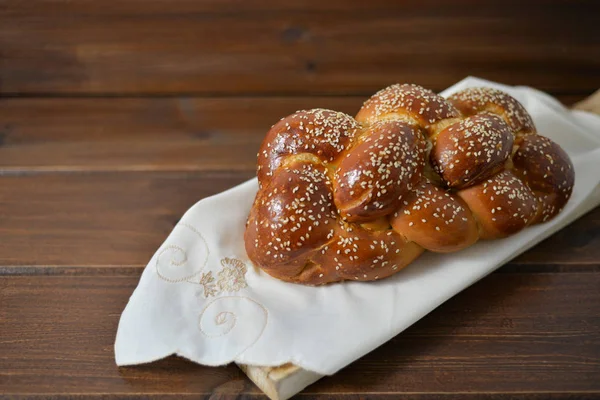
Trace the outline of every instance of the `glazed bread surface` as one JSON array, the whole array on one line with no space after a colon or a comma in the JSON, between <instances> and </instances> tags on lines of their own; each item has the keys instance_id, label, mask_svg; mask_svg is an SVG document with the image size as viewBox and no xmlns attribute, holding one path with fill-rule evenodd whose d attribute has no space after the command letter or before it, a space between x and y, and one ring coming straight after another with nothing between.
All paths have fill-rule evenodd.
<instances>
[{"instance_id":1,"label":"glazed bread surface","mask_svg":"<svg viewBox=\"0 0 600 400\"><path fill-rule=\"evenodd\" d=\"M281 280L312 285L318 285L346 280L368 281L382 279L394 274L417 258L423 251L446 252L459 251L481 239L496 239L515 234L529 225L547 221L559 213L568 201L574 184L574 170L568 155L555 143L537 133L531 117L519 102L504 92L489 88L469 88L446 99L417 85L399 84L381 90L365 102L355 118L333 110L319 109L299 111L278 121L268 132L257 155L259 189L249 216L245 234L245 246L249 258L267 273Z\"/></svg>"}]
</instances>

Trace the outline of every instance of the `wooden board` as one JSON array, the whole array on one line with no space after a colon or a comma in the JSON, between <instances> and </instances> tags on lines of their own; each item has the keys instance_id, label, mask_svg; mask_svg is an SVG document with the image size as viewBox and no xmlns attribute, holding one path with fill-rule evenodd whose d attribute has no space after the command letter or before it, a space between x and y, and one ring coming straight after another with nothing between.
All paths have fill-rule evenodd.
<instances>
[{"instance_id":1,"label":"wooden board","mask_svg":"<svg viewBox=\"0 0 600 400\"><path fill-rule=\"evenodd\" d=\"M346 4L337 0L330 6L323 0L296 1L289 5L276 0L262 0L244 5L238 1L154 1L148 2L107 0L95 5L93 1L4 0L0 6L0 93L15 95L36 95L99 94L119 96L126 94L194 94L198 95L263 94L352 94L369 95L393 82L414 82L439 90L471 74L511 84L528 84L550 92L584 92L600 86L599 68L600 38L597 28L597 2L593 0L575 2L569 1L525 2L516 0L485 3L476 0L464 1L457 5L441 0L414 3L377 1L372 3L354 0Z\"/></svg>"},{"instance_id":2,"label":"wooden board","mask_svg":"<svg viewBox=\"0 0 600 400\"><path fill-rule=\"evenodd\" d=\"M414 399L453 398L467 392L474 398L512 399L523 393L554 393L553 398L567 398L600 396L600 312L600 273L574 273L530 274L506 273L492 275L448 301L403 333L333 376L325 378L308 388L305 395L311 398L318 395L332 399L355 399L352 393L368 393L368 398L383 399L401 398ZM119 317L140 276L5 276L0 277L0 397L75 397L82 394L91 398L209 398L259 398L259 392L235 366L215 368L202 366L174 357L144 366L116 368L114 364L113 342Z\"/></svg>"}]
</instances>

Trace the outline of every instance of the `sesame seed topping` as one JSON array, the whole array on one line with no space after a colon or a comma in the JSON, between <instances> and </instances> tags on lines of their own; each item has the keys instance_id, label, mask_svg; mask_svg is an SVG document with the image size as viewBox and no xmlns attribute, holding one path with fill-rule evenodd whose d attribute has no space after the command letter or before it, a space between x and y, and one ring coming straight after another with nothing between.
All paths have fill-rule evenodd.
<instances>
[{"instance_id":1,"label":"sesame seed topping","mask_svg":"<svg viewBox=\"0 0 600 400\"><path fill-rule=\"evenodd\" d=\"M264 263L278 266L307 257L307 266L320 265L325 273L333 266L340 275L334 273L317 283L327 283L332 275L339 279L379 279L380 275L364 273L371 269L392 268L394 272L409 254L400 256L404 243L414 241L421 245L419 221L442 233L430 236L439 240L476 224L492 224L500 233L507 227L526 226L536 214L537 221L547 220L563 208L565 200L545 200L551 198L567 199L573 187L572 166L552 142L535 135L519 136L535 132L535 127L520 104L501 92L486 89L465 91L453 96L449 102L434 93L415 85L394 85L379 92L364 104L356 120L345 114L323 109L300 111L274 124L258 154L259 192L254 203L258 210L248 221L248 229L256 229L253 251L263 251ZM468 224L471 213L463 204L472 204L468 198L459 199L456 192L470 187L479 188L478 195L486 205ZM329 267L322 260L332 260Z\"/></svg>"}]
</instances>

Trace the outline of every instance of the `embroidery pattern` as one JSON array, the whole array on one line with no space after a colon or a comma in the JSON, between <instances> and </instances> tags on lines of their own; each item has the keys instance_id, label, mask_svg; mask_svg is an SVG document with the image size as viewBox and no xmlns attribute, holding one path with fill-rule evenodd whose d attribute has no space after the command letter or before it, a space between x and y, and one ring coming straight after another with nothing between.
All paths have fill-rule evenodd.
<instances>
[{"instance_id":1,"label":"embroidery pattern","mask_svg":"<svg viewBox=\"0 0 600 400\"><path fill-rule=\"evenodd\" d=\"M198 317L197 329L216 346L227 350L227 355L221 355L229 363L256 343L263 334L267 326L269 314L267 309L255 300L244 296L231 296L222 294L238 292L248 286L245 275L249 269L241 259L225 257L220 260L220 265L212 270L205 270L209 255L209 250L207 242L202 235L194 226L181 222L175 228L185 228L193 234L193 247L188 247L191 237L187 237L187 245L166 244L157 254L154 267L159 278L170 283L180 283L185 282L197 285L196 297L214 298L208 301Z\"/></svg>"},{"instance_id":2,"label":"embroidery pattern","mask_svg":"<svg viewBox=\"0 0 600 400\"><path fill-rule=\"evenodd\" d=\"M200 278L199 284L203 286L203 289L204 297L207 298L211 296L215 296L219 293L216 287L214 282L215 280L212 274L212 270L207 273L203 273Z\"/></svg>"},{"instance_id":3,"label":"embroidery pattern","mask_svg":"<svg viewBox=\"0 0 600 400\"><path fill-rule=\"evenodd\" d=\"M188 265L189 258L185 249L176 245L169 245L164 247L158 254L156 258L156 272L160 278L168 282L174 283L188 281L201 273L207 263L209 255L209 250L206 241L199 231L189 224L183 223L179 223L176 227L183 227L193 232L198 237L203 253L202 262L192 265ZM167 263L164 258L168 257L166 253L170 253L170 258Z\"/></svg>"},{"instance_id":4,"label":"embroidery pattern","mask_svg":"<svg viewBox=\"0 0 600 400\"><path fill-rule=\"evenodd\" d=\"M218 278L217 285L221 292L229 291L236 292L248 286L245 279L245 275L247 271L246 265L240 259L229 258L225 257L221 261L223 268L218 274L219 280Z\"/></svg>"},{"instance_id":5,"label":"embroidery pattern","mask_svg":"<svg viewBox=\"0 0 600 400\"><path fill-rule=\"evenodd\" d=\"M242 296L223 296L210 301L201 312L198 318L198 329L205 336L214 340L218 340L227 335L231 335L239 339L230 343L228 359L233 360L255 344L262 336L268 323L269 313L267 309L261 304L250 298ZM223 340L229 340L224 337Z\"/></svg>"},{"instance_id":6,"label":"embroidery pattern","mask_svg":"<svg viewBox=\"0 0 600 400\"><path fill-rule=\"evenodd\" d=\"M245 277L247 270L246 264L239 259L226 257L221 260L222 269L218 273L218 279L216 283L212 271L202 274L199 281L194 283L200 284L203 288L203 298L215 297L224 292L236 292L248 286Z\"/></svg>"}]
</instances>

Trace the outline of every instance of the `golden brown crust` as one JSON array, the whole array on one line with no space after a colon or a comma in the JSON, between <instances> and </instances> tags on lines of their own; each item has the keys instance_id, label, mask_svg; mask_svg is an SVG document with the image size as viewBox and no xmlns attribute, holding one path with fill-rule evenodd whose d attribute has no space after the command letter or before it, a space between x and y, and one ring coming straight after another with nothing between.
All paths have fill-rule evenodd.
<instances>
[{"instance_id":1,"label":"golden brown crust","mask_svg":"<svg viewBox=\"0 0 600 400\"><path fill-rule=\"evenodd\" d=\"M465 187L480 182L504 168L504 164L512 151L513 135L509 127L501 117L487 113L483 113L462 120L444 129L438 134L430 154L432 164L437 173L441 175L447 186L455 188Z\"/></svg>"},{"instance_id":2,"label":"golden brown crust","mask_svg":"<svg viewBox=\"0 0 600 400\"><path fill-rule=\"evenodd\" d=\"M517 150L513 158L514 171L533 191L538 197L541 207L536 222L544 222L552 218L560 212L566 204L572 193L575 178L573 164L562 148L548 138L538 135L524 136L519 141Z\"/></svg>"},{"instance_id":3,"label":"golden brown crust","mask_svg":"<svg viewBox=\"0 0 600 400\"><path fill-rule=\"evenodd\" d=\"M368 231L355 224L341 222L336 226L335 238L318 252L313 259L314 263L335 272L337 280L354 280L365 281L383 279L395 273L410 263L422 253L423 249L414 243L405 241L403 237L391 229L379 231ZM327 283L319 271L319 274L312 274L313 281L303 283L318 284Z\"/></svg>"},{"instance_id":4,"label":"golden brown crust","mask_svg":"<svg viewBox=\"0 0 600 400\"><path fill-rule=\"evenodd\" d=\"M496 89L485 87L475 87L466 89L452 95L448 99L463 115L468 116L474 115L483 112L490 112L499 115L506 121L516 134L522 134L535 133L536 129L531 117L522 105L510 95Z\"/></svg>"},{"instance_id":5,"label":"golden brown crust","mask_svg":"<svg viewBox=\"0 0 600 400\"><path fill-rule=\"evenodd\" d=\"M401 121L382 121L374 124L364 131L358 143L342 159L335 173L334 186L334 198L337 208L344 219L351 222L365 222L391 213L398 207L403 195L420 180L424 165L426 145L419 132L413 127Z\"/></svg>"},{"instance_id":6,"label":"golden brown crust","mask_svg":"<svg viewBox=\"0 0 600 400\"><path fill-rule=\"evenodd\" d=\"M494 239L508 236L520 231L532 222L538 210L537 199L528 186L519 179L510 171L504 171L479 184L458 192L459 196L464 200L479 223L480 229L480 238L485 239Z\"/></svg>"},{"instance_id":7,"label":"golden brown crust","mask_svg":"<svg viewBox=\"0 0 600 400\"><path fill-rule=\"evenodd\" d=\"M550 219L562 209L570 197L574 181L573 167L566 153L549 139L536 135L533 123L524 108L514 98L496 90L485 88L468 89L452 96L449 101L417 85L394 85L377 93L363 105L355 120L346 114L320 109L301 111L283 119L271 128L260 149L258 160L259 189L248 220L245 243L249 258L270 275L286 281L314 285L349 280L369 281L388 277L409 264L424 251L449 252L468 247L479 239L501 238L515 233L529 225Z\"/></svg>"},{"instance_id":8,"label":"golden brown crust","mask_svg":"<svg viewBox=\"0 0 600 400\"><path fill-rule=\"evenodd\" d=\"M393 214L390 220L394 230L400 233L408 240L414 242L430 251L439 252L452 252L468 247L478 240L478 228L476 222L467 206L457 197L434 185L427 180L423 180L403 202L402 206Z\"/></svg>"},{"instance_id":9,"label":"golden brown crust","mask_svg":"<svg viewBox=\"0 0 600 400\"><path fill-rule=\"evenodd\" d=\"M441 131L437 137L430 154L432 164L437 173L441 175L447 186L455 188L465 187L480 182L504 168L504 163L512 151L513 139L513 134L502 118L492 114L485 113L463 119Z\"/></svg>"},{"instance_id":10,"label":"golden brown crust","mask_svg":"<svg viewBox=\"0 0 600 400\"><path fill-rule=\"evenodd\" d=\"M300 272L311 255L321 246L332 239L337 217L337 213L333 204L331 185L325 167L303 161L281 168L258 194L251 212L246 232L245 244L249 257L263 269L273 275L293 276Z\"/></svg>"},{"instance_id":11,"label":"golden brown crust","mask_svg":"<svg viewBox=\"0 0 600 400\"><path fill-rule=\"evenodd\" d=\"M270 177L287 155L296 154L310 154L314 155L325 163L335 160L348 145L359 128L359 124L351 117L343 113L325 109L302 110L282 119L271 128L264 139L258 154L258 165L257 172L258 178L261 183Z\"/></svg>"},{"instance_id":12,"label":"golden brown crust","mask_svg":"<svg viewBox=\"0 0 600 400\"><path fill-rule=\"evenodd\" d=\"M442 120L450 118L455 118L459 116L459 112L447 101L442 97L431 91L420 86L412 84L396 84L381 90L365 102L355 119L360 122L371 122L388 118L397 118L402 119L420 126L426 129Z\"/></svg>"}]
</instances>

